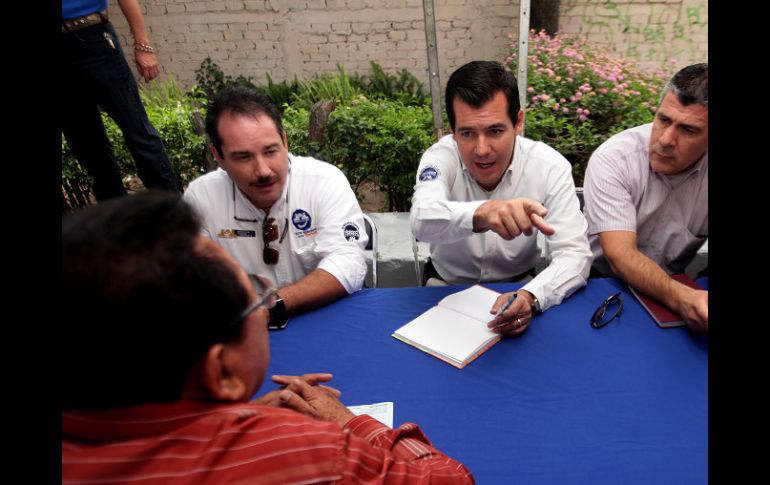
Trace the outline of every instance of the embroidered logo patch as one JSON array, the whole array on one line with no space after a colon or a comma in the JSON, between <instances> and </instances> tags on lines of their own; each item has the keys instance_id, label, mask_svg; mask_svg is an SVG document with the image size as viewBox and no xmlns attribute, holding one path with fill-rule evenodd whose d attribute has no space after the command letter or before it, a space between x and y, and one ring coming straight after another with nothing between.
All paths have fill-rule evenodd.
<instances>
[{"instance_id":1,"label":"embroidered logo patch","mask_svg":"<svg viewBox=\"0 0 770 485\"><path fill-rule=\"evenodd\" d=\"M359 240L360 236L360 231L358 226L354 223L349 221L349 222L344 223L342 228L345 239L349 241L355 241Z\"/></svg>"},{"instance_id":2,"label":"embroidered logo patch","mask_svg":"<svg viewBox=\"0 0 770 485\"><path fill-rule=\"evenodd\" d=\"M296 209L292 215L292 224L298 229L302 231L306 231L310 228L312 223L312 219L309 213L301 209Z\"/></svg>"},{"instance_id":3,"label":"embroidered logo patch","mask_svg":"<svg viewBox=\"0 0 770 485\"><path fill-rule=\"evenodd\" d=\"M439 170L433 167L428 166L422 170L419 176L419 181L430 181L434 180L438 178L440 174Z\"/></svg>"}]
</instances>

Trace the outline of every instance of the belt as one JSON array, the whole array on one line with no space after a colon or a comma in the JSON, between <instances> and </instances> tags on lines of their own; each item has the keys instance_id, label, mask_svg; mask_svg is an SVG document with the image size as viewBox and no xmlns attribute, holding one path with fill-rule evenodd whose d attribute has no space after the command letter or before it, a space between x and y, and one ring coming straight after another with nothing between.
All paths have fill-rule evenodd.
<instances>
[{"instance_id":1,"label":"belt","mask_svg":"<svg viewBox=\"0 0 770 485\"><path fill-rule=\"evenodd\" d=\"M94 25L100 24L108 21L108 17L107 10L103 10L105 11L93 13L79 18L64 20L62 22L62 33L72 32Z\"/></svg>"}]
</instances>

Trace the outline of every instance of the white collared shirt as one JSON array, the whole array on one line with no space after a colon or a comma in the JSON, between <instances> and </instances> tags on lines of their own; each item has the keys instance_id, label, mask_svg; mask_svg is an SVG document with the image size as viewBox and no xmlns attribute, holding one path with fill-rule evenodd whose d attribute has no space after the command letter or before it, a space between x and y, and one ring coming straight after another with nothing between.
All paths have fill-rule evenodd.
<instances>
[{"instance_id":1,"label":"white collared shirt","mask_svg":"<svg viewBox=\"0 0 770 485\"><path fill-rule=\"evenodd\" d=\"M419 240L431 243L431 259L438 273L450 284L506 281L534 267L539 257L536 232L529 236L521 235L508 242L492 231L473 233L473 213L485 201L526 197L538 201L549 210L545 219L556 231L555 235L544 237L548 266L522 288L536 296L543 310L559 303L577 289L586 284L592 259L586 235L587 225L579 207L569 162L547 145L521 137L516 138L513 160L495 189L489 193L477 184L462 162L453 135L446 135L423 154L418 170L411 212L412 231Z\"/></svg>"},{"instance_id":2,"label":"white collared shirt","mask_svg":"<svg viewBox=\"0 0 770 485\"><path fill-rule=\"evenodd\" d=\"M611 137L596 149L589 161L584 182L585 212L589 229L589 240L594 256L594 266L606 274L614 274L603 254L598 234L607 231L628 231L637 233L637 248L670 274L681 273L692 260L708 236L708 152L685 174L668 176L652 171L649 160L649 145L652 127L651 123L626 130Z\"/></svg>"},{"instance_id":3,"label":"white collared shirt","mask_svg":"<svg viewBox=\"0 0 770 485\"><path fill-rule=\"evenodd\" d=\"M277 265L264 264L262 226L266 214L252 204L221 168L204 175L191 182L184 194L184 199L196 209L202 218L202 230L210 238L228 251L247 272L266 276L278 287L284 287L296 282L317 268L321 268L334 276L349 294L361 289L367 270L364 249L368 240L360 207L344 174L331 164L308 157L289 155L289 172L282 196L271 208L267 217L273 217L277 221L280 236L286 231L284 238L270 243L270 247L278 249L279 255ZM235 221L235 214L240 219L250 219L254 222Z\"/></svg>"}]
</instances>

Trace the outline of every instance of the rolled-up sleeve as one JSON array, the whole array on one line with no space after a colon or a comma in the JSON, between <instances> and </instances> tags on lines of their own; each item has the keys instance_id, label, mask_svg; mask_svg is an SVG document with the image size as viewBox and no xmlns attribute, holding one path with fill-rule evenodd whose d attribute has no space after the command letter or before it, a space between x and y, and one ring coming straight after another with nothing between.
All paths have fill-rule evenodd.
<instances>
[{"instance_id":1,"label":"rolled-up sleeve","mask_svg":"<svg viewBox=\"0 0 770 485\"><path fill-rule=\"evenodd\" d=\"M314 249L319 260L318 268L322 269L333 275L349 294L361 289L367 272L367 268L364 250L368 241L365 225L359 204L344 174L337 170L334 175L327 180L326 186L318 189L320 199L318 205L321 212L322 225L318 229L317 242ZM358 232L358 239L348 240L345 236L345 229L352 222Z\"/></svg>"}]
</instances>

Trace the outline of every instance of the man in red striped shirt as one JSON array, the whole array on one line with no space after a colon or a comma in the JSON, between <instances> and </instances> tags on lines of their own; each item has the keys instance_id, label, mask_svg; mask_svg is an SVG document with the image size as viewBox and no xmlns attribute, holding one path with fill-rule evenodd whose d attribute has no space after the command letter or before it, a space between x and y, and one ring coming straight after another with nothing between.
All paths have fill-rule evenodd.
<instances>
[{"instance_id":1,"label":"man in red striped shirt","mask_svg":"<svg viewBox=\"0 0 770 485\"><path fill-rule=\"evenodd\" d=\"M191 208L176 195L150 192L109 201L65 217L62 224L63 315L68 324L63 347L62 483L226 483L231 482L269 484L300 483L473 483L473 477L464 466L436 450L417 426L409 422L394 430L365 415L355 417L338 399L339 391L325 385L332 377L327 373L272 377L282 387L248 403L261 384L269 363L268 310L275 300L274 290L258 277L250 278L223 249L200 235L198 223Z\"/></svg>"}]
</instances>

